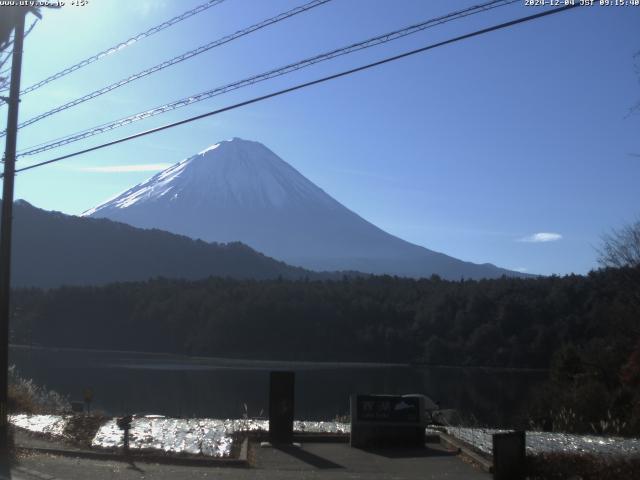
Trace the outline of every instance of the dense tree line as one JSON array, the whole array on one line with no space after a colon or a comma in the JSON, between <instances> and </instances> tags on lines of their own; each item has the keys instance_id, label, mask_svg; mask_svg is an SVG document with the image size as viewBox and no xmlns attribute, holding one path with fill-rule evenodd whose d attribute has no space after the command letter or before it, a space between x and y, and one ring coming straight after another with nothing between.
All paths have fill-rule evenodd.
<instances>
[{"instance_id":1,"label":"dense tree line","mask_svg":"<svg viewBox=\"0 0 640 480\"><path fill-rule=\"evenodd\" d=\"M50 290L20 289L15 292L12 313L13 342L56 346L156 351L200 355L327 360L415 361L433 364L547 368L558 349L571 343L590 353L594 361L612 349L616 355L630 355L638 328L637 312L628 299L635 292L628 288L620 271L611 269L578 276L450 282L436 278L417 280L390 277L344 278L340 281L261 281L214 278L192 282L159 278L145 282L116 283L101 287L64 287Z\"/></svg>"},{"instance_id":2,"label":"dense tree line","mask_svg":"<svg viewBox=\"0 0 640 480\"><path fill-rule=\"evenodd\" d=\"M12 324L12 342L48 346L156 351L195 355L308 360L355 360L477 366L552 368L551 381L537 402L539 411L553 408L569 416L582 409L581 425L588 425L609 411L631 410L637 404L640 379L640 324L637 305L632 300L636 292L626 269L605 269L582 276L551 277L450 282L436 278L417 280L382 276L363 278L346 277L339 281L279 280L256 281L215 278L195 282L161 279L132 283L117 283L102 287L65 287L51 290L25 289L15 291ZM540 422L551 421L541 413Z\"/></svg>"}]
</instances>

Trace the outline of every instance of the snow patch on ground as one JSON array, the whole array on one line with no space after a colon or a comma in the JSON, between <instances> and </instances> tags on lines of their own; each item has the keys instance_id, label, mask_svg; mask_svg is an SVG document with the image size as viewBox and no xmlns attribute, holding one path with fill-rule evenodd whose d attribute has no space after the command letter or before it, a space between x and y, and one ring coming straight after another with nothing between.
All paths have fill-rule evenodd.
<instances>
[{"instance_id":1,"label":"snow patch on ground","mask_svg":"<svg viewBox=\"0 0 640 480\"><path fill-rule=\"evenodd\" d=\"M240 419L213 419L209 418L177 419L154 416L133 418L130 434L130 449L156 450L172 453L183 453L216 457L227 457L231 455L233 433L270 429L268 420ZM542 432L526 432L526 452L533 454L553 452L623 456L640 456L640 438L629 438ZM67 415L39 415L15 414L9 416L10 424L31 432L61 437L71 417ZM492 435L506 430L482 428L445 427L448 434L473 446L488 455L492 455ZM119 448L123 446L123 431L116 425L116 419L111 419L100 427L92 442L93 447L104 448ZM294 431L298 433L328 433L347 434L351 431L349 423L317 421L294 421ZM427 429L431 434L436 431Z\"/></svg>"},{"instance_id":2,"label":"snow patch on ground","mask_svg":"<svg viewBox=\"0 0 640 480\"><path fill-rule=\"evenodd\" d=\"M269 425L268 420L239 419L181 419L140 417L133 419L129 439L130 449L150 449L173 453L183 453L219 457L227 457L231 455L232 435L237 432L245 431L268 431ZM104 424L98 431L92 443L93 447L108 448L119 448L123 446L124 438L123 431L118 428L115 418ZM295 432L320 433L349 433L349 424L332 422L295 421L294 428Z\"/></svg>"},{"instance_id":3,"label":"snow patch on ground","mask_svg":"<svg viewBox=\"0 0 640 480\"><path fill-rule=\"evenodd\" d=\"M150 449L159 450L170 453L185 453L195 455L203 455L217 457L228 457L231 453L232 439L230 435L233 431L225 421L210 419L180 419L158 418L135 418L132 423L129 442L131 449ZM92 443L93 447L112 448L122 447L124 439L123 432L117 425L115 418L104 424L98 431Z\"/></svg>"},{"instance_id":4,"label":"snow patch on ground","mask_svg":"<svg viewBox=\"0 0 640 480\"><path fill-rule=\"evenodd\" d=\"M31 432L37 433L48 434L54 436L62 436L70 417L69 416L51 415L39 415L18 414L9 416L9 422L15 426Z\"/></svg>"},{"instance_id":5,"label":"snow patch on ground","mask_svg":"<svg viewBox=\"0 0 640 480\"><path fill-rule=\"evenodd\" d=\"M589 435L578 435L561 433L539 432L526 432L526 445L527 453L534 454L553 452L580 454L591 454L625 456L640 456L640 439ZM508 431L495 429L478 428L447 427L445 432L477 448L481 451L490 455L492 454L492 434L501 433Z\"/></svg>"}]
</instances>

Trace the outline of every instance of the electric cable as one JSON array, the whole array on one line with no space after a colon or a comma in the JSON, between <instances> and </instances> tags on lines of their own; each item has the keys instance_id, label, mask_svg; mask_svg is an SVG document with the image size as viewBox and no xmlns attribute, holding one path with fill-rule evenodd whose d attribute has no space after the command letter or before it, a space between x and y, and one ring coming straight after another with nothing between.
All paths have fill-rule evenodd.
<instances>
[{"instance_id":1,"label":"electric cable","mask_svg":"<svg viewBox=\"0 0 640 480\"><path fill-rule=\"evenodd\" d=\"M105 57L120 51L143 39L153 35L163 30L184 20L200 13L225 1L226 0L210 0L166 21L113 46L66 68L26 88L19 93L22 95L29 93L43 86Z\"/></svg>"},{"instance_id":2,"label":"electric cable","mask_svg":"<svg viewBox=\"0 0 640 480\"><path fill-rule=\"evenodd\" d=\"M30 125L50 116L105 94L139 79L158 72L164 69L217 47L266 27L294 16L331 1L332 0L312 0L312 1L248 27L172 58L154 66L132 75L82 96L29 119L19 124L19 128ZM6 131L1 131L0 137L5 135Z\"/></svg>"},{"instance_id":3,"label":"electric cable","mask_svg":"<svg viewBox=\"0 0 640 480\"><path fill-rule=\"evenodd\" d=\"M94 136L148 118L183 107L248 86L293 72L331 59L375 46L393 41L429 28L472 15L517 2L518 0L495 0L454 12L359 42L324 53L256 75L199 93L128 116L41 144L29 147L19 152L18 157L33 155Z\"/></svg>"},{"instance_id":4,"label":"electric cable","mask_svg":"<svg viewBox=\"0 0 640 480\"><path fill-rule=\"evenodd\" d=\"M295 91L366 70L439 47L530 21L569 10L580 6L579 2L523 17L489 27L433 44L409 51L361 66L290 87L212 111L141 132L125 137L81 150L17 169L15 173L29 170L118 144L208 117Z\"/></svg>"}]
</instances>

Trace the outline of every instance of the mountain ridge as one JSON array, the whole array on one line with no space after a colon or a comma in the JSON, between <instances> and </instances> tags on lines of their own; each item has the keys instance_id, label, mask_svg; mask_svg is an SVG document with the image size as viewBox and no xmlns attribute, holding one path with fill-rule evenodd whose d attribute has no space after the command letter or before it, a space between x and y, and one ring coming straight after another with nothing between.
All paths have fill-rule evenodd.
<instances>
[{"instance_id":1,"label":"mountain ridge","mask_svg":"<svg viewBox=\"0 0 640 480\"><path fill-rule=\"evenodd\" d=\"M213 145L157 174L83 214L95 218L107 218L143 228L155 228L204 240L221 242L240 241L269 256L293 265L317 271L351 270L375 274L386 274L413 277L428 277L435 274L447 279L469 278L474 279L526 275L487 264L466 262L406 241L384 231L341 204L262 144L235 137Z\"/></svg>"},{"instance_id":2,"label":"mountain ridge","mask_svg":"<svg viewBox=\"0 0 640 480\"><path fill-rule=\"evenodd\" d=\"M40 209L23 200L17 200L14 205L14 218L12 258L12 286L50 288L65 285L102 285L115 282L144 281L158 277L188 280L199 280L214 276L242 279L320 279L339 278L351 272L313 272L272 259L239 242L224 244L209 243L159 230L145 230L106 219L83 218Z\"/></svg>"}]
</instances>

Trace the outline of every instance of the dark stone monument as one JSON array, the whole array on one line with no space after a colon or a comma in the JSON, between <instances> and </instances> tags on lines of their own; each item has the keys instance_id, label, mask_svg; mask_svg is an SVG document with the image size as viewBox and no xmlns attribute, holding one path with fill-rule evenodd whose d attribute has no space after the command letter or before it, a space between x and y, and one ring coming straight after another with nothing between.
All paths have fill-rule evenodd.
<instances>
[{"instance_id":1,"label":"dark stone monument","mask_svg":"<svg viewBox=\"0 0 640 480\"><path fill-rule=\"evenodd\" d=\"M426 419L425 397L420 395L351 395L351 432L350 443L352 447L362 448L371 447L424 447Z\"/></svg>"},{"instance_id":2,"label":"dark stone monument","mask_svg":"<svg viewBox=\"0 0 640 480\"><path fill-rule=\"evenodd\" d=\"M123 430L123 448L125 453L128 453L129 449L129 435L133 418L132 415L127 415L122 417L117 420L117 426Z\"/></svg>"},{"instance_id":3,"label":"dark stone monument","mask_svg":"<svg viewBox=\"0 0 640 480\"><path fill-rule=\"evenodd\" d=\"M496 480L524 480L526 467L525 462L526 458L525 445L526 438L524 431L514 431L516 432L498 433L493 435L493 478Z\"/></svg>"},{"instance_id":4,"label":"dark stone monument","mask_svg":"<svg viewBox=\"0 0 640 480\"><path fill-rule=\"evenodd\" d=\"M272 444L283 443L289 444L292 443L293 437L294 406L294 396L295 376L294 372L284 371L270 373L269 419L269 439Z\"/></svg>"}]
</instances>

